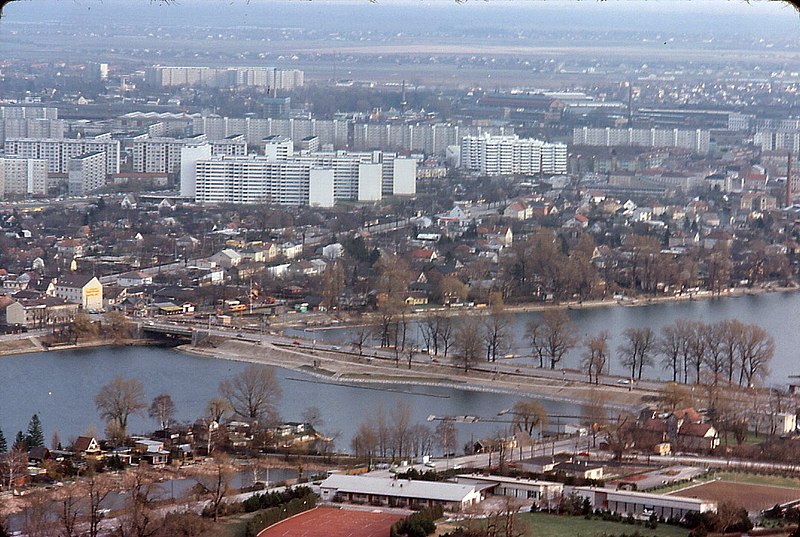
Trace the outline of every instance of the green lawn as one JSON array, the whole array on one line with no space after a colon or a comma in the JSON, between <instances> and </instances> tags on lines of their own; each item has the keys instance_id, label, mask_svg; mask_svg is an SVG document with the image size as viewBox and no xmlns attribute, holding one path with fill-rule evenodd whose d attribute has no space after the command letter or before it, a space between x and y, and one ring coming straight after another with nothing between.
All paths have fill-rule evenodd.
<instances>
[{"instance_id":1,"label":"green lawn","mask_svg":"<svg viewBox=\"0 0 800 537\"><path fill-rule=\"evenodd\" d=\"M561 516L545 513L538 512L520 514L520 521L528 524L530 537L601 537L605 535L618 535L625 534L630 535L637 531L644 537L687 537L688 529L664 524L659 524L655 530L647 529L643 526L634 525L600 520L595 518L588 520L581 516Z\"/></svg>"}]
</instances>

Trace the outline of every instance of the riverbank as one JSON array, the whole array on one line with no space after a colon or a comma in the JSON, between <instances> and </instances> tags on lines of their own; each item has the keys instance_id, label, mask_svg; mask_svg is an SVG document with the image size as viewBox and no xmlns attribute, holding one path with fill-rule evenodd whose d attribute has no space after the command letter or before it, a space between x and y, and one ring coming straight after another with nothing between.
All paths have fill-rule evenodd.
<instances>
[{"instance_id":1,"label":"riverbank","mask_svg":"<svg viewBox=\"0 0 800 537\"><path fill-rule=\"evenodd\" d=\"M75 344L68 344L53 346L48 346L42 343L38 336L31 336L15 339L9 339L0 341L0 357L34 353L63 351L109 347L132 346L158 346L163 344L156 341L144 339L124 339L120 340L110 339L92 339L79 341Z\"/></svg>"},{"instance_id":2,"label":"riverbank","mask_svg":"<svg viewBox=\"0 0 800 537\"><path fill-rule=\"evenodd\" d=\"M373 385L379 390L394 385L432 386L472 391L480 391L509 394L526 397L584 405L600 401L608 408L633 411L646 402L658 396L658 391L629 386L595 385L572 379L557 379L550 375L537 375L535 369L517 373L500 372L476 369L465 372L459 368L441 364L414 363L409 369L407 362L400 361L400 368L391 360L382 360L353 354L293 349L271 345L263 345L235 340L226 340L213 347L193 347L185 344L177 349L195 355L275 366L302 372L318 379L320 383L335 383L345 385Z\"/></svg>"},{"instance_id":3,"label":"riverbank","mask_svg":"<svg viewBox=\"0 0 800 537\"><path fill-rule=\"evenodd\" d=\"M517 304L504 304L503 312L509 314L543 312L549 310L574 310L621 307L644 307L653 305L761 295L771 293L787 293L800 291L800 286L781 287L771 286L765 287L727 289L719 294L707 291L668 296L643 296L582 301L570 301L555 303L530 302ZM273 322L270 328L275 329L299 328L311 330L319 329L359 327L371 325L379 317L372 312L361 315L341 318L339 314L315 313L313 319L306 315L302 318ZM414 308L406 314L409 319L418 319L434 312L444 312L454 315L488 315L493 310L485 305L481 306L455 308L439 306Z\"/></svg>"}]
</instances>

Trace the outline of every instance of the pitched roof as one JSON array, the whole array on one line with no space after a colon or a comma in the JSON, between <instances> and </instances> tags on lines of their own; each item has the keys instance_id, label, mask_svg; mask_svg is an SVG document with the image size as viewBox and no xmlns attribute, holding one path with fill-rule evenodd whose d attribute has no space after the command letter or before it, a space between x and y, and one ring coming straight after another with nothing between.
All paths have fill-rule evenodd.
<instances>
[{"instance_id":1,"label":"pitched roof","mask_svg":"<svg viewBox=\"0 0 800 537\"><path fill-rule=\"evenodd\" d=\"M58 277L57 285L63 287L82 288L92 280L95 276L84 274L73 273L64 275Z\"/></svg>"}]
</instances>

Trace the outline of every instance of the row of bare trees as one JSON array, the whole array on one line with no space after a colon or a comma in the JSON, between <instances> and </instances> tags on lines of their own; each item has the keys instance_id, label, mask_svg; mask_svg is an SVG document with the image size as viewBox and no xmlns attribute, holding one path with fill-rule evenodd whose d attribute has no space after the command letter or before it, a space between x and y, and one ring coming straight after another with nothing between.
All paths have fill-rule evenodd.
<instances>
[{"instance_id":1,"label":"row of bare trees","mask_svg":"<svg viewBox=\"0 0 800 537\"><path fill-rule=\"evenodd\" d=\"M162 509L164 491L158 473L145 467L130 471L117 478L108 474L95 472L90 465L85 476L56 490L37 490L26 496L24 508L23 532L30 537L95 537L112 534L121 537L195 537L210 536L212 529L210 521L189 511L170 510L166 514ZM204 500L215 521L224 496L229 492L229 485L233 470L228 458L215 456L214 463L201 471L195 478L198 485L187 494L186 500ZM116 515L114 519L106 519L112 505Z\"/></svg>"},{"instance_id":2,"label":"row of bare trees","mask_svg":"<svg viewBox=\"0 0 800 537\"><path fill-rule=\"evenodd\" d=\"M452 420L440 419L434 429L425 424L413 423L411 409L406 402L401 402L387 412L381 404L376 409L373 415L365 419L359 426L351 442L351 449L357 458L370 462L377 458L397 460L412 457L419 457L433 454L435 447L439 447L443 453L451 453L457 444L457 434Z\"/></svg>"}]
</instances>

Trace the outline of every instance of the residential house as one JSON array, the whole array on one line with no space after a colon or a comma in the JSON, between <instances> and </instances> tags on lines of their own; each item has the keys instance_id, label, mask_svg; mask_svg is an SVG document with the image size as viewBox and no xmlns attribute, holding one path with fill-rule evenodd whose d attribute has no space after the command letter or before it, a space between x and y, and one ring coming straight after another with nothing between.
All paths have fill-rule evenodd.
<instances>
[{"instance_id":1,"label":"residential house","mask_svg":"<svg viewBox=\"0 0 800 537\"><path fill-rule=\"evenodd\" d=\"M225 249L211 256L210 260L219 266L228 269L238 265L242 260L242 256L234 250L230 249Z\"/></svg>"},{"instance_id":2,"label":"residential house","mask_svg":"<svg viewBox=\"0 0 800 537\"><path fill-rule=\"evenodd\" d=\"M120 275L117 279L117 285L124 288L131 287L136 287L144 285L149 285L153 283L153 276L141 271L131 271Z\"/></svg>"},{"instance_id":3,"label":"residential house","mask_svg":"<svg viewBox=\"0 0 800 537\"><path fill-rule=\"evenodd\" d=\"M93 276L74 273L61 276L56 281L54 295L68 301L80 304L84 310L101 310L103 307L103 286L97 278Z\"/></svg>"},{"instance_id":4,"label":"residential house","mask_svg":"<svg viewBox=\"0 0 800 537\"><path fill-rule=\"evenodd\" d=\"M98 441L93 437L79 436L74 443L72 447L72 451L81 458L86 459L93 459L98 460L103 457L103 452Z\"/></svg>"}]
</instances>

